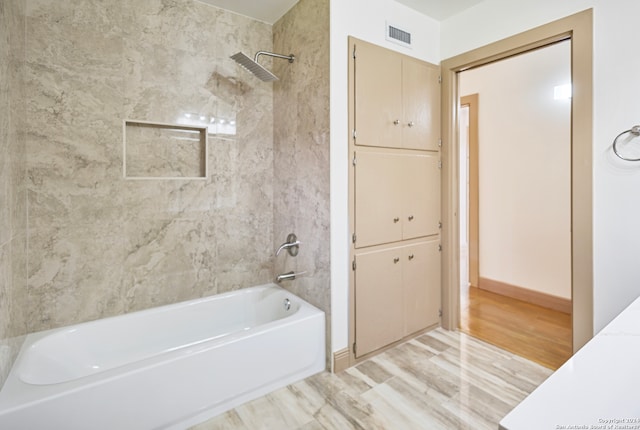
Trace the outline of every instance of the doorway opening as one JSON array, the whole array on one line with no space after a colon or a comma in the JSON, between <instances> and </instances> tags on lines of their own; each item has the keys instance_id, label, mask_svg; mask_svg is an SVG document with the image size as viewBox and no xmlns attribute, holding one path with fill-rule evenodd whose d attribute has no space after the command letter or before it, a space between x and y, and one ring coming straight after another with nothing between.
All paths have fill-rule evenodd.
<instances>
[{"instance_id":1,"label":"doorway opening","mask_svg":"<svg viewBox=\"0 0 640 430\"><path fill-rule=\"evenodd\" d=\"M570 40L566 40L485 65L460 72L458 77L460 100L459 125L460 183L460 330L555 370L572 355L571 332L571 171L570 155L571 103L570 91L560 92L571 85Z\"/></svg>"},{"instance_id":2,"label":"doorway opening","mask_svg":"<svg viewBox=\"0 0 640 430\"><path fill-rule=\"evenodd\" d=\"M459 97L459 76L461 72L531 51L563 41L571 44L571 81L573 85L573 103L571 111L570 176L570 227L571 231L570 282L572 341L572 351L576 351L593 336L593 311L592 294L593 288L592 237L592 25L592 10L587 10L441 62L442 63L443 119L443 218L444 222L442 235L443 249L443 316L442 323L445 328L455 330L460 320L460 234L460 208L459 129Z\"/></svg>"}]
</instances>

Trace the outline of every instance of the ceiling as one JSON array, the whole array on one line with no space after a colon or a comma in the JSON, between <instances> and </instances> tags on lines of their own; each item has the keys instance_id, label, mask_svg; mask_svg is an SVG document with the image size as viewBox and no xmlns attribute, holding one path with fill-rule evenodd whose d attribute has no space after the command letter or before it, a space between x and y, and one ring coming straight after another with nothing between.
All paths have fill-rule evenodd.
<instances>
[{"instance_id":1,"label":"ceiling","mask_svg":"<svg viewBox=\"0 0 640 430\"><path fill-rule=\"evenodd\" d=\"M199 0L201 1L223 9L232 11L251 18L271 24L275 23L281 17L299 1L297 0Z\"/></svg>"},{"instance_id":2,"label":"ceiling","mask_svg":"<svg viewBox=\"0 0 640 430\"><path fill-rule=\"evenodd\" d=\"M462 11L470 8L482 2L484 0L395 0L398 2L439 21L444 20Z\"/></svg>"},{"instance_id":3,"label":"ceiling","mask_svg":"<svg viewBox=\"0 0 640 430\"><path fill-rule=\"evenodd\" d=\"M223 9L229 10L270 24L273 24L298 2L298 0L199 0L201 1ZM398 2L439 21L443 20L475 5L484 0L395 0Z\"/></svg>"}]
</instances>

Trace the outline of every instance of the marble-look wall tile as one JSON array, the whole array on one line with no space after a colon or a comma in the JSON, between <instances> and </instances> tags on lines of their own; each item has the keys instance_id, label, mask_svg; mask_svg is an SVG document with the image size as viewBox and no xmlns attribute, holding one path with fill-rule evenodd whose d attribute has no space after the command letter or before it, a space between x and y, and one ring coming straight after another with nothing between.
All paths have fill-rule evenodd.
<instances>
[{"instance_id":1,"label":"marble-look wall tile","mask_svg":"<svg viewBox=\"0 0 640 430\"><path fill-rule=\"evenodd\" d=\"M301 0L274 25L274 50L279 53L296 55L296 60L291 64L285 61L273 61L273 71L280 79L274 86L274 167L275 181L274 208L274 247L284 241L288 233L295 232L302 243L297 257L281 254L275 262L276 273L289 271L306 272L304 276L282 285L326 312L327 320L327 357L330 357L330 284L329 143L329 24L329 0Z\"/></svg>"},{"instance_id":2,"label":"marble-look wall tile","mask_svg":"<svg viewBox=\"0 0 640 430\"><path fill-rule=\"evenodd\" d=\"M7 0L0 5L0 387L2 386L20 347L26 328L26 321L24 312L26 279L26 247L25 148L22 127L24 116L24 87L22 79L25 51L25 0Z\"/></svg>"},{"instance_id":3,"label":"marble-look wall tile","mask_svg":"<svg viewBox=\"0 0 640 430\"><path fill-rule=\"evenodd\" d=\"M9 130L12 187L13 193L10 205L12 209L12 226L13 236L11 244L12 271L11 284L13 308L10 315L11 320L10 333L12 340L14 354L17 354L21 341L28 330L28 323L26 315L27 283L27 174L26 160L27 153L24 129L26 114L26 105L24 101L26 92L24 77L26 54L26 25L25 12L26 4L25 0L14 0L14 9L11 27L12 40L10 77L11 85L10 97L11 103L11 118Z\"/></svg>"},{"instance_id":4,"label":"marble-look wall tile","mask_svg":"<svg viewBox=\"0 0 640 430\"><path fill-rule=\"evenodd\" d=\"M273 94L271 85L265 85L237 66L229 56L238 51L252 52L272 49L272 26L192 0L130 2L123 0L27 0L27 52L26 56L29 231L29 331L37 331L269 282L273 276ZM208 154L208 178L196 180L130 180L123 178L123 120L203 125L202 115L210 128ZM226 125L209 121L226 119Z\"/></svg>"},{"instance_id":5,"label":"marble-look wall tile","mask_svg":"<svg viewBox=\"0 0 640 430\"><path fill-rule=\"evenodd\" d=\"M10 59L11 55L10 50L10 37L7 22L10 18L8 15L8 11L3 3L0 13L0 108L0 247L10 241L12 235L11 222L11 210L10 203L12 194L11 190L10 139L9 135L10 117Z\"/></svg>"},{"instance_id":6,"label":"marble-look wall tile","mask_svg":"<svg viewBox=\"0 0 640 430\"><path fill-rule=\"evenodd\" d=\"M11 322L10 317L12 305L11 300L11 279L12 275L11 270L11 256L10 251L11 247L6 245L0 245L0 315L2 315L0 321L0 388L8 375L13 360L11 348L8 343L10 327Z\"/></svg>"},{"instance_id":7,"label":"marble-look wall tile","mask_svg":"<svg viewBox=\"0 0 640 430\"><path fill-rule=\"evenodd\" d=\"M29 296L28 316L30 332L66 325L72 322L95 319L97 315L103 316L116 314L122 312L121 287L123 253L122 240L116 232L120 230L119 222L110 223L84 223L35 228L29 229Z\"/></svg>"}]
</instances>

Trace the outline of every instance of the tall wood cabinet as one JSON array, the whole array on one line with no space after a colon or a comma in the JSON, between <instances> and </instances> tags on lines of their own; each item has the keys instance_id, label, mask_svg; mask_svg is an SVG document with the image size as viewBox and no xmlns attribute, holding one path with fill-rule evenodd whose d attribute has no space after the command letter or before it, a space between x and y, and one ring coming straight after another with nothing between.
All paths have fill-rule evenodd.
<instances>
[{"instance_id":1,"label":"tall wood cabinet","mask_svg":"<svg viewBox=\"0 0 640 430\"><path fill-rule=\"evenodd\" d=\"M440 126L440 106L439 67L354 38L350 38L350 151L350 225L352 237L351 318L352 358L358 359L439 322L440 296L440 156L439 152Z\"/></svg>"}]
</instances>

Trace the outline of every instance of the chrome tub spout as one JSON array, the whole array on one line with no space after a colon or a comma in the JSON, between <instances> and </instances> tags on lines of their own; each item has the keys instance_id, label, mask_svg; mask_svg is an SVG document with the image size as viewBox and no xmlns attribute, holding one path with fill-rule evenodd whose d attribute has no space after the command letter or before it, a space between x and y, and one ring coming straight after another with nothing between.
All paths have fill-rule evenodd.
<instances>
[{"instance_id":1,"label":"chrome tub spout","mask_svg":"<svg viewBox=\"0 0 640 430\"><path fill-rule=\"evenodd\" d=\"M276 282L279 283L285 280L293 280L296 278L296 274L292 271L286 273L280 274L276 277Z\"/></svg>"}]
</instances>

